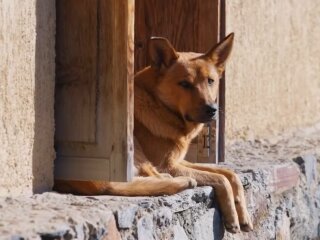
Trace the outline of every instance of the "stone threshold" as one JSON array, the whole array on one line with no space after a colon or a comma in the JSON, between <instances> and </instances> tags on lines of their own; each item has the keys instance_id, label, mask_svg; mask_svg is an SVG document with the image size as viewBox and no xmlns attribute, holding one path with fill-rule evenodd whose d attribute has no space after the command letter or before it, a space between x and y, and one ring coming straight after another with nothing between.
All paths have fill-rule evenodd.
<instances>
[{"instance_id":1,"label":"stone threshold","mask_svg":"<svg viewBox=\"0 0 320 240\"><path fill-rule=\"evenodd\" d=\"M304 208L314 211L319 211L320 203L320 192L317 180L316 159L312 154L296 159L272 164L268 162L258 162L253 166L241 166L234 164L224 164L223 167L229 167L239 173L246 191L247 204L249 211L252 215L255 229L252 233L229 234L224 232L220 214L212 199L215 191L210 187L201 187L187 190L173 196L151 197L85 196L79 196L60 194L52 192L34 195L32 197L0 198L0 239L102 239L106 240L129 239L149 240L154 239L173 239L177 240L192 239L273 239L277 234L285 239L289 239L291 228L290 221L294 221L298 211L290 217L288 211L293 211L295 207L288 208L299 200L297 194L310 197L318 206L310 206L304 201L299 202ZM308 225L313 229L308 229L301 236L316 236L314 223ZM318 191L318 198L312 196ZM283 221L290 222L286 226ZM289 229L283 230L282 225Z\"/></svg>"}]
</instances>

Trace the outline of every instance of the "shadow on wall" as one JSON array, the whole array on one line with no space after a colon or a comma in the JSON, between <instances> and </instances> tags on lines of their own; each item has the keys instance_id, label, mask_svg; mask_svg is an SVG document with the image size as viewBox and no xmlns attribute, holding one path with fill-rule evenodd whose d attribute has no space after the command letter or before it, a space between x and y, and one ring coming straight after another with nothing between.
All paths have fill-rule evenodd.
<instances>
[{"instance_id":1,"label":"shadow on wall","mask_svg":"<svg viewBox=\"0 0 320 240\"><path fill-rule=\"evenodd\" d=\"M34 109L35 113L34 132L33 159L32 165L33 179L33 193L39 193L50 190L51 190L53 185L53 162L55 157L54 146L54 94L55 72L55 1L49 0L36 0L36 33L35 56L35 64Z\"/></svg>"}]
</instances>

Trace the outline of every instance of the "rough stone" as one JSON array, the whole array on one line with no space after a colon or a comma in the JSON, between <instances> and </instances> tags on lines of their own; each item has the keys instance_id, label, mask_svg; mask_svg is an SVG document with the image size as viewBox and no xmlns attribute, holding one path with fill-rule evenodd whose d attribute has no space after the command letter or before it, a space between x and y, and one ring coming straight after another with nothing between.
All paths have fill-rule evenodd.
<instances>
[{"instance_id":1,"label":"rough stone","mask_svg":"<svg viewBox=\"0 0 320 240\"><path fill-rule=\"evenodd\" d=\"M124 206L117 210L116 211L116 217L118 225L119 228L122 229L131 228L137 211L137 206L133 205L128 205L130 206Z\"/></svg>"},{"instance_id":2,"label":"rough stone","mask_svg":"<svg viewBox=\"0 0 320 240\"><path fill-rule=\"evenodd\" d=\"M101 239L104 240L121 240L121 236L117 228L116 223L114 218L110 218L110 219L107 223L106 228L107 230L105 236ZM84 239L84 235L82 238L78 238L80 239Z\"/></svg>"},{"instance_id":3,"label":"rough stone","mask_svg":"<svg viewBox=\"0 0 320 240\"><path fill-rule=\"evenodd\" d=\"M14 200L6 198L0 200L1 204L4 208L2 209L0 221L0 236L6 239L13 235L28 239L35 239L39 238L50 239L71 239L76 238L83 239L109 237L109 235L116 236L118 235L113 213L108 208L101 206L95 208L95 202L84 197L77 197L69 195L62 195L54 193L46 193L41 195L36 195L30 198L22 197Z\"/></svg>"},{"instance_id":4,"label":"rough stone","mask_svg":"<svg viewBox=\"0 0 320 240\"><path fill-rule=\"evenodd\" d=\"M205 212L206 213L199 218L200 219L195 220L194 226L192 232L194 236L194 239L204 239L208 240L221 239L223 235L222 233L221 235L221 222L219 221L215 221L214 217L216 210L214 209L209 209L209 210Z\"/></svg>"},{"instance_id":5,"label":"rough stone","mask_svg":"<svg viewBox=\"0 0 320 240\"><path fill-rule=\"evenodd\" d=\"M172 212L169 208L165 207L163 207L158 210L155 211L154 216L155 221L156 219L157 226L161 228L166 227L167 227L171 224L172 220Z\"/></svg>"},{"instance_id":6,"label":"rough stone","mask_svg":"<svg viewBox=\"0 0 320 240\"><path fill-rule=\"evenodd\" d=\"M297 158L293 160L300 166L300 167L303 174L305 174L307 183L309 187L313 184L311 183L316 183L317 181L317 161L316 156L308 154L310 155L305 155Z\"/></svg>"},{"instance_id":7,"label":"rough stone","mask_svg":"<svg viewBox=\"0 0 320 240\"><path fill-rule=\"evenodd\" d=\"M291 240L290 227L290 219L288 215L284 212L280 212L278 216L277 214L278 220L276 223L276 239L287 240Z\"/></svg>"},{"instance_id":8,"label":"rough stone","mask_svg":"<svg viewBox=\"0 0 320 240\"><path fill-rule=\"evenodd\" d=\"M173 229L174 236L172 237L174 237L173 240L189 240L183 228L178 224L174 226Z\"/></svg>"},{"instance_id":9,"label":"rough stone","mask_svg":"<svg viewBox=\"0 0 320 240\"><path fill-rule=\"evenodd\" d=\"M153 232L154 231L153 226L153 221L151 216L150 215L146 215L139 219L137 223L137 232L138 240L150 240L154 239Z\"/></svg>"},{"instance_id":10,"label":"rough stone","mask_svg":"<svg viewBox=\"0 0 320 240\"><path fill-rule=\"evenodd\" d=\"M299 170L294 164L290 163L291 164L276 166L274 167L273 176L273 182L268 184L270 187L274 187L274 191L278 193L280 193L292 188L292 187L297 186L299 178L299 174L300 174Z\"/></svg>"}]
</instances>

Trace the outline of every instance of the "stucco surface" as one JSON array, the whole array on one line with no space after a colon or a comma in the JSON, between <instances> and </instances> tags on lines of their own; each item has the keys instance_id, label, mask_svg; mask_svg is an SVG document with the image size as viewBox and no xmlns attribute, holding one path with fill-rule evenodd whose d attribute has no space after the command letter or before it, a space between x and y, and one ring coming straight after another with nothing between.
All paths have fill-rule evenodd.
<instances>
[{"instance_id":1,"label":"stucco surface","mask_svg":"<svg viewBox=\"0 0 320 240\"><path fill-rule=\"evenodd\" d=\"M226 2L226 33L235 32L235 41L234 50L226 70L226 132L227 140L239 138L266 137L281 131L309 125L320 120L320 5L318 1L310 0L301 1L297 0L245 0L231 0Z\"/></svg>"},{"instance_id":2,"label":"stucco surface","mask_svg":"<svg viewBox=\"0 0 320 240\"><path fill-rule=\"evenodd\" d=\"M28 194L50 189L53 177L52 170L54 154L53 147L53 126L54 62L54 36L55 8L54 1L46 0L39 1L33 0L0 0L0 120L0 195L9 195Z\"/></svg>"}]
</instances>

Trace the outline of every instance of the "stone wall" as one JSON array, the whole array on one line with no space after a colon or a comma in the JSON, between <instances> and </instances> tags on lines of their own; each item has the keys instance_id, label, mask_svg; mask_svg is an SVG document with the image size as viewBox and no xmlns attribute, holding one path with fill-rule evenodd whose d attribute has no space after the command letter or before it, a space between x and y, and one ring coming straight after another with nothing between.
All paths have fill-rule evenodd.
<instances>
[{"instance_id":1,"label":"stone wall","mask_svg":"<svg viewBox=\"0 0 320 240\"><path fill-rule=\"evenodd\" d=\"M53 174L53 161L54 157L53 142L54 119L53 114L54 84L54 44L55 22L55 2L50 0L0 0L0 128L0 195L32 194L34 192L39 192L51 189Z\"/></svg>"},{"instance_id":2,"label":"stone wall","mask_svg":"<svg viewBox=\"0 0 320 240\"><path fill-rule=\"evenodd\" d=\"M177 240L222 240L275 239L289 240L294 239L317 239L320 235L318 231L320 224L320 187L316 171L316 158L312 155L297 158L296 163L292 161L281 162L277 161L274 165L258 162L254 165L241 167L237 164L232 166L238 171L245 187L248 209L253 219L254 232L232 234L225 232L219 211L212 200L215 193L210 186L187 190L171 196L153 197L130 197L100 196L84 197L51 193L38 194L32 197L8 198L0 197L0 205L2 217L0 221L0 236L7 239L94 239L115 240L119 239L158 240L164 239Z\"/></svg>"},{"instance_id":3,"label":"stone wall","mask_svg":"<svg viewBox=\"0 0 320 240\"><path fill-rule=\"evenodd\" d=\"M226 134L228 140L240 138L252 138L253 135L265 137L281 131L312 124L320 120L320 34L320 5L318 1L310 0L301 1L297 0L226 0L226 33L235 32L235 41L234 50L226 70Z\"/></svg>"}]
</instances>

